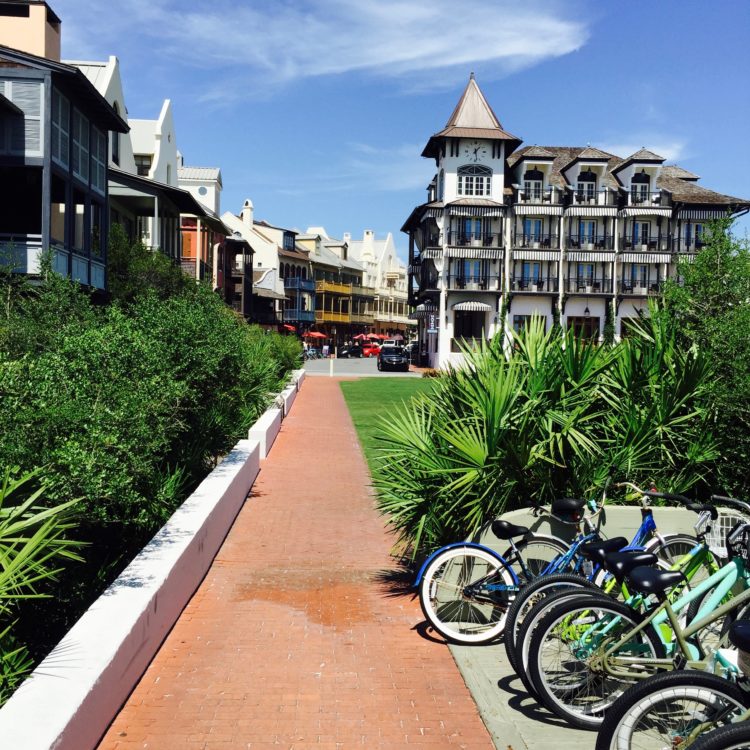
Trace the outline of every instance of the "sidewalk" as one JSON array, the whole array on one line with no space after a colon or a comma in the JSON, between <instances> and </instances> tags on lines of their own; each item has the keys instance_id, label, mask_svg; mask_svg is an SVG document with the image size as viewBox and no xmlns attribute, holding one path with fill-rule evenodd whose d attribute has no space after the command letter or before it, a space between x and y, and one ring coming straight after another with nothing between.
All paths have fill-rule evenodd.
<instances>
[{"instance_id":1,"label":"sidewalk","mask_svg":"<svg viewBox=\"0 0 750 750\"><path fill-rule=\"evenodd\" d=\"M493 744L446 644L422 637L413 630L423 619L416 599L396 594L386 575L396 567L388 552L393 541L374 508L368 472L336 378L308 378L246 502L208 574L101 743L100 749L204 750L260 748L398 748L411 745L492 750Z\"/></svg>"}]
</instances>

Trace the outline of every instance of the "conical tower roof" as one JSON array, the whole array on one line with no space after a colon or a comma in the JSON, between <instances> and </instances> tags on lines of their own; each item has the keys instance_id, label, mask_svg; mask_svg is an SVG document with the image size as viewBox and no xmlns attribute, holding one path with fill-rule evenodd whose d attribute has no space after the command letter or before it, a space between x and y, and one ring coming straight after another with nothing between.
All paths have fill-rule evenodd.
<instances>
[{"instance_id":1,"label":"conical tower roof","mask_svg":"<svg viewBox=\"0 0 750 750\"><path fill-rule=\"evenodd\" d=\"M506 141L506 155L510 153L521 144L522 140L504 130L500 122L481 91L472 73L465 89L444 129L433 135L422 153L426 157L437 158L440 146L444 138L448 137L461 138L475 138Z\"/></svg>"}]
</instances>

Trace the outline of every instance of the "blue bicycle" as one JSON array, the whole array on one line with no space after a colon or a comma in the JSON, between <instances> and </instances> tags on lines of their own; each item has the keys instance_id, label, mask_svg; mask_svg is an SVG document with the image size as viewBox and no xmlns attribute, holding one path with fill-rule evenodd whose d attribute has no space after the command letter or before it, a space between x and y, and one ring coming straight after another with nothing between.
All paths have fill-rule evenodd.
<instances>
[{"instance_id":1,"label":"blue bicycle","mask_svg":"<svg viewBox=\"0 0 750 750\"><path fill-rule=\"evenodd\" d=\"M682 556L695 545L695 539L685 535L660 536L649 508L642 509L642 523L629 545L625 537L602 541L593 524L604 504L605 494L599 502L567 498L554 501L547 514L561 523L576 526L576 536L570 544L556 537L534 534L527 528L499 520L492 521L492 531L496 537L509 542L509 547L502 555L485 545L473 542L459 542L445 546L431 555L419 571L415 584L418 588L420 604L426 619L436 631L450 641L465 644L479 644L491 642L504 632L509 608L520 589L538 578L571 573L597 581L600 571L595 559L607 552L623 549L649 549L668 563Z\"/></svg>"}]
</instances>

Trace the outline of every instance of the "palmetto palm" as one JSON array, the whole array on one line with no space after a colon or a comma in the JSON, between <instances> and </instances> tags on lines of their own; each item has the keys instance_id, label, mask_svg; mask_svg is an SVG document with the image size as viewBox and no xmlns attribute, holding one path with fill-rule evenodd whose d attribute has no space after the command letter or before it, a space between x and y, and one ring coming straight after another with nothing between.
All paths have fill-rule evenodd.
<instances>
[{"instance_id":1,"label":"palmetto palm","mask_svg":"<svg viewBox=\"0 0 750 750\"><path fill-rule=\"evenodd\" d=\"M664 482L664 486L682 491L700 479L704 464L714 458L713 441L706 427L705 386L710 370L700 353L679 351L663 319L656 313L639 334L613 347L599 347L568 333L545 332L542 320L536 319L508 345L500 336L465 353L465 365L438 379L435 390L382 423L382 466L375 479L381 509L416 553L476 532L483 522L505 510L532 502L545 502L566 494L586 496L602 485L611 474Z\"/></svg>"}]
</instances>

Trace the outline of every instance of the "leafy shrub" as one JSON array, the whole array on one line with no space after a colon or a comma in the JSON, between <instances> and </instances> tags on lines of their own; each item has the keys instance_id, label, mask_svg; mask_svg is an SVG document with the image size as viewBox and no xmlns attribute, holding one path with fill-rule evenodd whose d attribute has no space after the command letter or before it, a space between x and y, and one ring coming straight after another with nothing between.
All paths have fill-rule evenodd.
<instances>
[{"instance_id":1,"label":"leafy shrub","mask_svg":"<svg viewBox=\"0 0 750 750\"><path fill-rule=\"evenodd\" d=\"M545 330L539 318L514 340L513 350L506 353L501 335L474 351L465 351L466 365L437 378L433 393L412 400L411 405L382 423L382 463L374 478L380 508L416 554L475 533L486 520L508 510L532 503L544 503L565 495L588 497L611 477L639 482L654 481L667 490L684 491L702 481L716 455L705 397L711 372L706 356L677 346L673 327L656 314L638 334L614 347L595 346L568 333L564 338Z\"/></svg>"}]
</instances>

